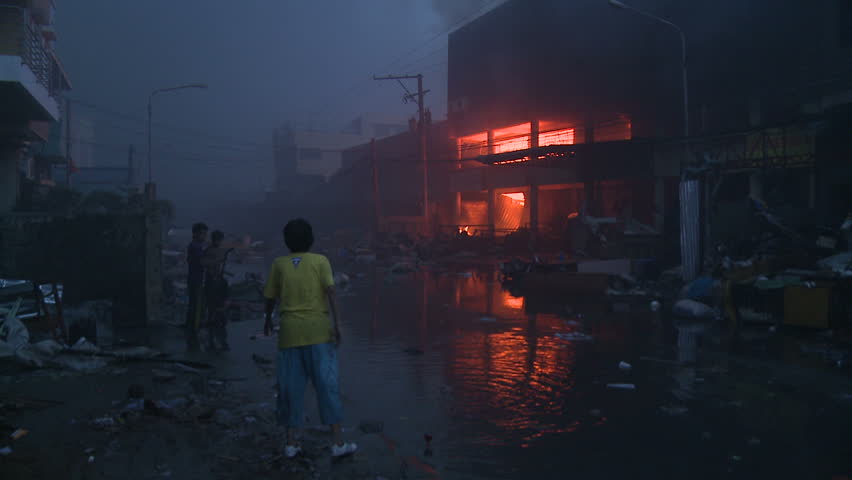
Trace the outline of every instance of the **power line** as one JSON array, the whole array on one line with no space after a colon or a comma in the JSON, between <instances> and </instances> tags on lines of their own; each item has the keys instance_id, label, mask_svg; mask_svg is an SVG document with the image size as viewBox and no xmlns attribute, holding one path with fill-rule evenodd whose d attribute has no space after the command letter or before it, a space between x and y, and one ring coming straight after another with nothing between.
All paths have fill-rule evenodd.
<instances>
[{"instance_id":1,"label":"power line","mask_svg":"<svg viewBox=\"0 0 852 480\"><path fill-rule=\"evenodd\" d=\"M224 135L213 134L206 132L176 126L160 122L152 122L152 126L171 130L170 134L178 134L208 138L218 140L227 140L236 145L244 145L248 147L272 148L272 144L264 144L256 143ZM116 111L109 108L86 101L75 99L69 99L71 102L101 113L109 115L129 121L142 124L147 124L147 119ZM136 131L135 134L145 135L148 133Z\"/></svg>"},{"instance_id":2,"label":"power line","mask_svg":"<svg viewBox=\"0 0 852 480\"><path fill-rule=\"evenodd\" d=\"M492 0L474 12L460 17L453 22L446 28L434 36L416 46L381 68L373 69L374 72L377 71L389 70L402 60L439 38L447 34L452 30L475 18L497 5L504 2L506 0ZM345 91L343 95L336 97L328 102L319 110L314 113L318 116L323 116L330 112L331 106L338 104L350 97L358 88L373 82L367 82L368 78L364 78L363 80L359 80Z\"/></svg>"}]
</instances>

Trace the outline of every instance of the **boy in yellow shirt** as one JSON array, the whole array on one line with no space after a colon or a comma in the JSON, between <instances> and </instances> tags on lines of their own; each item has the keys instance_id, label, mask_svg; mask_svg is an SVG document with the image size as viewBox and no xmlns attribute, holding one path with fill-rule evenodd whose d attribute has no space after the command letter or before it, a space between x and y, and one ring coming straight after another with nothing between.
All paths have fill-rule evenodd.
<instances>
[{"instance_id":1,"label":"boy in yellow shirt","mask_svg":"<svg viewBox=\"0 0 852 480\"><path fill-rule=\"evenodd\" d=\"M272 314L277 301L280 313L277 368L278 389L277 412L279 425L286 425L287 437L284 453L290 459L302 451L295 438L296 430L302 424L304 395L308 379L312 382L316 391L322 423L330 425L334 436L331 451L334 457L352 454L357 450L357 445L342 440L340 423L343 415L339 384L337 352L340 336L332 270L328 259L323 255L308 253L314 241L311 225L303 219L289 221L284 229L284 240L291 254L277 259L273 262L264 292L267 301L264 333L269 336L272 331Z\"/></svg>"}]
</instances>

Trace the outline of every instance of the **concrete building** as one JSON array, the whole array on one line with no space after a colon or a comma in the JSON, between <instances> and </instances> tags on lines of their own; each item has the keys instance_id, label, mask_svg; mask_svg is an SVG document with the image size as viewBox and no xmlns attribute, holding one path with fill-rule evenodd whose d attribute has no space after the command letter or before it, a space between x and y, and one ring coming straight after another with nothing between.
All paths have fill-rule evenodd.
<instances>
[{"instance_id":1,"label":"concrete building","mask_svg":"<svg viewBox=\"0 0 852 480\"><path fill-rule=\"evenodd\" d=\"M53 0L5 0L0 5L0 106L0 202L0 213L7 212L14 208L18 196L21 175L32 177L39 171L45 171L44 166L35 167L34 156L35 146L48 141L52 124L61 120L63 110L61 92L70 89L70 83L55 53L54 44L56 37L53 22L55 9Z\"/></svg>"},{"instance_id":2,"label":"concrete building","mask_svg":"<svg viewBox=\"0 0 852 480\"><path fill-rule=\"evenodd\" d=\"M279 192L309 188L327 182L329 178L342 168L342 153L345 149L365 142L372 138L381 138L397 134L408 129L407 125L391 118L377 114L365 114L352 121L340 132L331 132L297 128L289 125L278 129L274 132L275 190Z\"/></svg>"}]
</instances>

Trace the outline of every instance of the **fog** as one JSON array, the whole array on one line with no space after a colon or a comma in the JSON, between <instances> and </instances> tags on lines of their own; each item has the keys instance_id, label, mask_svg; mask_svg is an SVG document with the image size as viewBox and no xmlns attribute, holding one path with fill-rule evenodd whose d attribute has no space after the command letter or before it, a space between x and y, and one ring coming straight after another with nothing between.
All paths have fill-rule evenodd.
<instances>
[{"instance_id":1,"label":"fog","mask_svg":"<svg viewBox=\"0 0 852 480\"><path fill-rule=\"evenodd\" d=\"M415 113L414 106L401 102L401 90L396 84L372 81L372 74L424 73L428 106L436 119L443 117L446 109L446 32L501 2L478 0L376 0L268 1L228 2L217 0L118 2L111 0L91 0L83 2L60 2L57 6L58 54L72 82L71 101L72 117L94 123L93 157L95 166L127 165L129 145L135 148L134 160L140 181L147 179L146 105L149 94L155 89L191 83L206 83L210 87L158 94L153 101L153 181L158 184L158 196L176 202L179 223L189 222L224 203L247 206L262 199L273 178L272 153L272 130L288 122L320 129L337 129L364 112L396 115L403 121Z\"/></svg>"}]
</instances>

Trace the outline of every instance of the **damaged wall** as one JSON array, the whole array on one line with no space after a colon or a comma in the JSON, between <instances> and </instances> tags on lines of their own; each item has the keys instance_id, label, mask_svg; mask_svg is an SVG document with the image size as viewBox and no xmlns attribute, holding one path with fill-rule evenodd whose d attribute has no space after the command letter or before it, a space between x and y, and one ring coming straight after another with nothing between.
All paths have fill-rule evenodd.
<instances>
[{"instance_id":1,"label":"damaged wall","mask_svg":"<svg viewBox=\"0 0 852 480\"><path fill-rule=\"evenodd\" d=\"M92 300L109 300L113 302L115 319L125 324L143 324L157 321L159 317L160 271L160 219L158 213L145 213L119 215L90 215L71 217L25 216L5 217L0 234L0 244L3 254L0 258L0 277L25 279L40 282L56 282L64 285L63 301L69 305Z\"/></svg>"}]
</instances>

